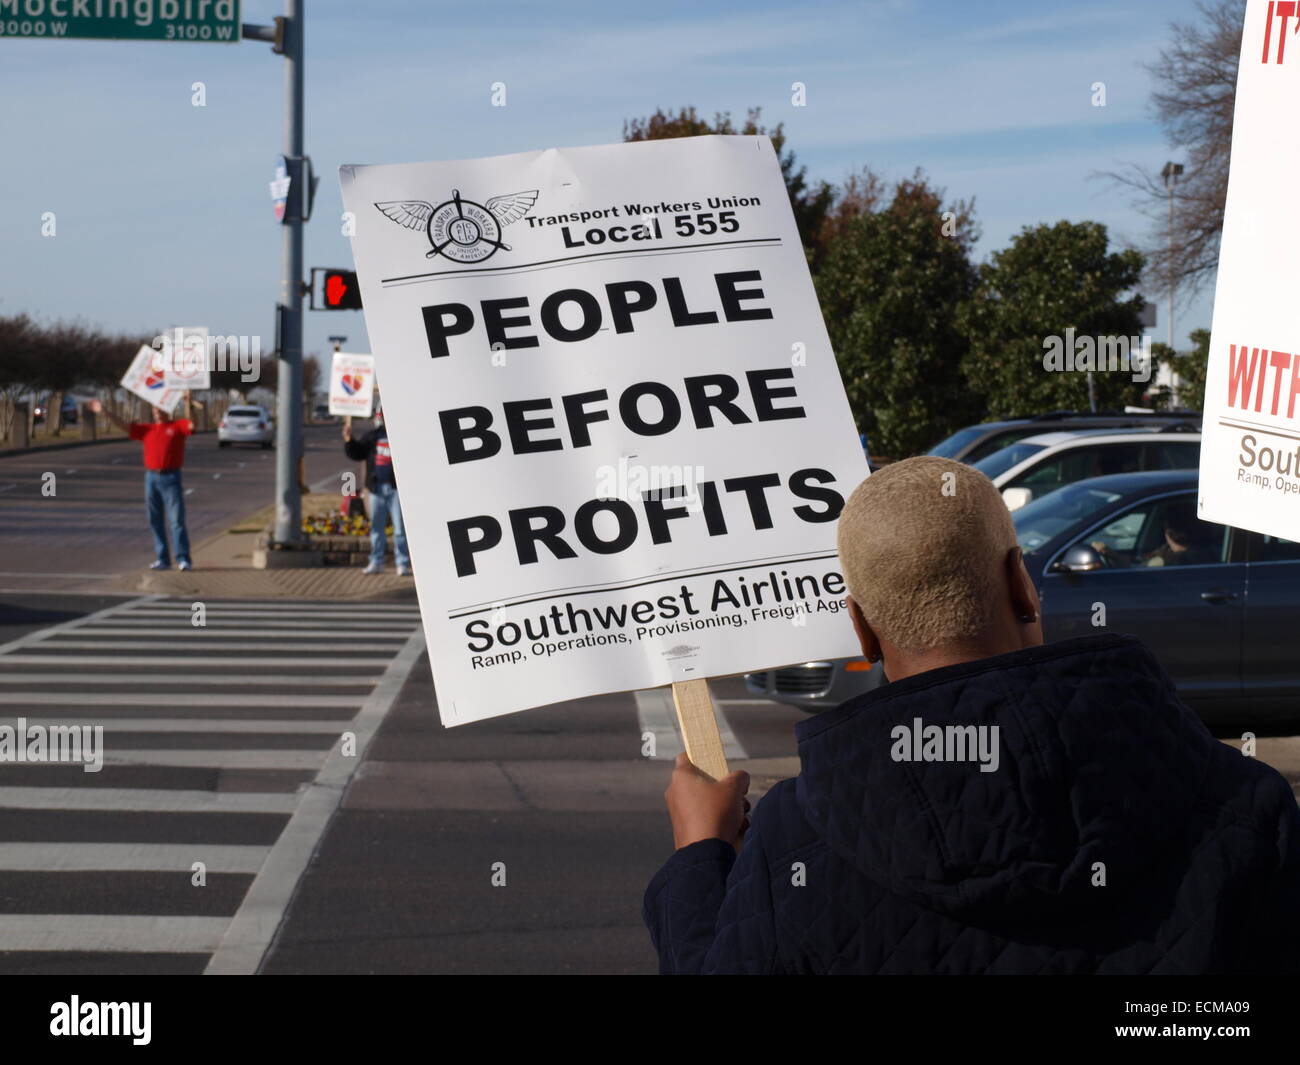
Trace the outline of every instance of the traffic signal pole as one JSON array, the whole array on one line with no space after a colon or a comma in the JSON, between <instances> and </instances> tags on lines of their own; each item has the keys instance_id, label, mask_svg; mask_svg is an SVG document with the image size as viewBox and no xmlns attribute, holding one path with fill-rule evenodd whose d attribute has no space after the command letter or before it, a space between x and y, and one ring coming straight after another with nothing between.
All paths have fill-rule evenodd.
<instances>
[{"instance_id":1,"label":"traffic signal pole","mask_svg":"<svg viewBox=\"0 0 1300 1065\"><path fill-rule=\"evenodd\" d=\"M303 452L303 353L303 224L311 191L303 162L304 132L304 0L285 0L285 15L272 27L244 24L242 37L272 42L284 58L284 153L291 182L284 218L278 355L279 367L277 390L275 516L272 543L279 544L301 543L301 500L298 471Z\"/></svg>"}]
</instances>

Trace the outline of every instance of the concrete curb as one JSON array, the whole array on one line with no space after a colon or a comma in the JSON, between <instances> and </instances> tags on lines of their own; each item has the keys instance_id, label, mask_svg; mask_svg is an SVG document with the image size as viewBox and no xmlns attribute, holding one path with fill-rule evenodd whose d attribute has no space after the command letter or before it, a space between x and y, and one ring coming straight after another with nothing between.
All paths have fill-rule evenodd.
<instances>
[{"instance_id":1,"label":"concrete curb","mask_svg":"<svg viewBox=\"0 0 1300 1065\"><path fill-rule=\"evenodd\" d=\"M331 567L260 570L249 568L206 569L201 567L190 571L149 571L127 574L96 589L194 599L273 599L277 598L405 601L414 602L416 597L413 579L390 573L367 575L355 568Z\"/></svg>"}]
</instances>

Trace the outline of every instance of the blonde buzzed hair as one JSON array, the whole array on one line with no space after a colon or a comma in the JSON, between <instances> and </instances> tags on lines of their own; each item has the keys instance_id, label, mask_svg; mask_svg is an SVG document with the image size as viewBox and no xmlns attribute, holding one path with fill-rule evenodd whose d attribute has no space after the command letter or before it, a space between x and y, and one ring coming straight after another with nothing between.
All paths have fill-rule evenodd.
<instances>
[{"instance_id":1,"label":"blonde buzzed hair","mask_svg":"<svg viewBox=\"0 0 1300 1065\"><path fill-rule=\"evenodd\" d=\"M1010 514L997 489L985 475L962 463L934 456L922 456L887 465L861 483L846 502L838 522L838 551L848 591L877 635L905 651L914 653L972 638L984 630L1003 598L1002 585L1006 553L1018 543Z\"/></svg>"}]
</instances>

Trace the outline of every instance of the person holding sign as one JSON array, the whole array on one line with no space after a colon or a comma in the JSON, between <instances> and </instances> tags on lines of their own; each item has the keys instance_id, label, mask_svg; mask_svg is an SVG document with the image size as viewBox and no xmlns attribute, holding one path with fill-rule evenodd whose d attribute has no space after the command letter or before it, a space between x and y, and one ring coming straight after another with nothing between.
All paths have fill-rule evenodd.
<instances>
[{"instance_id":1,"label":"person holding sign","mask_svg":"<svg viewBox=\"0 0 1300 1065\"><path fill-rule=\"evenodd\" d=\"M366 486L369 493L369 510L371 525L371 557L363 572L367 574L382 573L386 551L386 526L391 519L394 532L393 537L398 576L411 576L410 559L398 492L394 474L390 447L382 409L377 403L374 413L372 429L358 441L353 439L350 418L345 424L343 431L344 448L348 458L354 461L364 461L366 465Z\"/></svg>"},{"instance_id":2,"label":"person holding sign","mask_svg":"<svg viewBox=\"0 0 1300 1065\"><path fill-rule=\"evenodd\" d=\"M174 420L169 412L157 407L153 407L153 421L126 423L98 400L92 400L88 406L95 414L104 413L132 439L142 441L145 469L145 498L149 522L155 545L155 560L149 568L155 570L169 569L171 564L167 533L169 527L178 570L192 569L189 539L185 521L184 492L181 475L186 440L195 430L189 415L191 406L203 407L186 392L184 396L187 417Z\"/></svg>"},{"instance_id":3,"label":"person holding sign","mask_svg":"<svg viewBox=\"0 0 1300 1065\"><path fill-rule=\"evenodd\" d=\"M1277 771L1216 740L1176 695L1173 684L1148 650L1133 637L1103 634L1043 645L1036 589L1023 563L1007 508L986 476L952 460L923 456L884 467L853 491L838 521L838 550L849 595L846 603L865 657L882 663L890 683L797 726L802 773L768 791L746 824L748 776L736 772L715 781L680 757L666 794L677 849L645 892L644 914L665 973L1175 973L1300 971L1300 811L1290 787Z\"/></svg>"}]
</instances>

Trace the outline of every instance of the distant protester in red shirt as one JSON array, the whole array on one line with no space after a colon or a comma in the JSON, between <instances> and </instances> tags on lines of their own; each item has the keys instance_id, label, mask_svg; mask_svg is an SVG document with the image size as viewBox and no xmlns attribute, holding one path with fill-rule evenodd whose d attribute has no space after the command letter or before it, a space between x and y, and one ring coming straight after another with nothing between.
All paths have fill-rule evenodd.
<instances>
[{"instance_id":1,"label":"distant protester in red shirt","mask_svg":"<svg viewBox=\"0 0 1300 1065\"><path fill-rule=\"evenodd\" d=\"M104 407L100 401L94 399L89 408L96 413L104 413L132 439L142 441L145 469L145 499L150 527L154 537L156 558L149 568L156 570L169 569L171 564L167 535L168 525L178 569L192 569L189 539L185 523L184 494L181 475L186 440L194 431L193 422L188 418L175 419L159 408L153 408L153 421L126 423ZM187 394L186 407L191 405Z\"/></svg>"}]
</instances>

